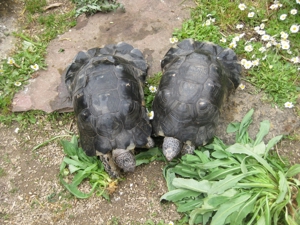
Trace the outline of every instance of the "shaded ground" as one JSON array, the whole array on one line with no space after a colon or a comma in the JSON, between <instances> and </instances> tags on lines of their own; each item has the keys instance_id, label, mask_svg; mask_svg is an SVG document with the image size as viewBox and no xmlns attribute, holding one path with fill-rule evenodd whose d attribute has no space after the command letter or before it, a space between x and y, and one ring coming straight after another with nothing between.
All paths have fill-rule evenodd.
<instances>
[{"instance_id":1,"label":"shaded ground","mask_svg":"<svg viewBox=\"0 0 300 225\"><path fill-rule=\"evenodd\" d=\"M78 200L69 195L60 184L57 176L63 157L62 148L58 142L54 141L34 151L33 147L59 135L68 135L69 131L76 133L77 129L72 117L67 118L63 114L57 117L51 115L45 116L37 116L37 123L30 125L16 133L17 123L10 127L0 125L0 224L69 224L144 224L147 220L157 223L162 220L165 222L174 221L180 218L173 204L160 204L159 199L167 190L162 174L163 162L156 162L143 166L139 166L133 174L128 174L120 184L118 189L113 195L110 202L96 196L86 200ZM154 6L152 1L141 0L138 5L136 1L123 1L124 5L128 9L126 13L117 12L113 15L109 14L98 14L89 18L81 17L76 29L82 41L75 42L72 31L62 35L49 45L47 60L50 69L40 72L39 79L48 83L60 84L58 80L53 81L50 76L58 76L78 51L83 50L109 42L127 41L143 51L150 65L150 74L159 71L159 61L170 46L168 40L171 35L173 28L180 26L184 17L182 15L188 16L189 12L178 6L181 1L156 1ZM253 126L250 132L252 136L257 132L260 122L265 119L269 119L271 123L271 131L267 139L280 134L288 134L299 140L299 119L296 115L296 109L278 109L260 101L265 96L250 85L246 83L246 90L238 90L229 98L229 102L225 104L217 134L227 143L232 143L235 139L224 131L230 121L239 121L251 107L255 109ZM300 142L286 139L278 145L278 151L281 156L288 156L292 163L300 163ZM46 92L38 89L40 94L53 94L56 90L50 88L51 84ZM155 18L150 19L149 12L155 13ZM65 53L57 53L60 48L66 49ZM180 21L176 20L180 12ZM159 45L162 47L157 51ZM132 13L133 18L129 18Z\"/></svg>"}]
</instances>

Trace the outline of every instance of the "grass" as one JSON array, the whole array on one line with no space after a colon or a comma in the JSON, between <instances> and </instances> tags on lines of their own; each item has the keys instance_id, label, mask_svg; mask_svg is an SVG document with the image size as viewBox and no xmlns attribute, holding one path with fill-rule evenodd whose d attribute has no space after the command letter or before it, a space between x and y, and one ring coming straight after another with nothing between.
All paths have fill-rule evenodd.
<instances>
[{"instance_id":1,"label":"grass","mask_svg":"<svg viewBox=\"0 0 300 225\"><path fill-rule=\"evenodd\" d=\"M266 100L272 104L281 107L293 107L299 95L299 63L300 59L296 58L299 54L300 45L299 40L299 31L296 32L300 23L300 19L299 15L300 5L296 0L282 1L275 3L271 1L244 1L245 9L240 5L240 1L235 1L223 0L221 1L195 0L196 5L191 14L191 19L184 22L181 28L176 30L173 35L180 40L187 38L193 38L200 41L208 41L216 43L224 47L231 47L238 54L242 64L246 71L244 79L265 92L267 96ZM286 18L282 20L282 14L286 14ZM292 25L296 25L292 30Z\"/></svg>"}]
</instances>

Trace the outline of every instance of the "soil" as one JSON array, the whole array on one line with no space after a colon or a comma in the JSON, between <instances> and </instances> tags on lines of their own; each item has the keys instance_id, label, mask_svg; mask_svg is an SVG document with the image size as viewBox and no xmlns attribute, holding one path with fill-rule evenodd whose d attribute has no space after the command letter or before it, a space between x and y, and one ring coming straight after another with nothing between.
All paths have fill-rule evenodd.
<instances>
[{"instance_id":1,"label":"soil","mask_svg":"<svg viewBox=\"0 0 300 225\"><path fill-rule=\"evenodd\" d=\"M62 114L56 117L49 115L37 115L36 123L21 127L16 123L10 126L0 125L0 224L12 224L25 225L32 224L36 225L41 224L112 224L146 224L147 220L156 224L160 221L168 222L178 220L181 216L176 212L176 208L173 204L165 203L160 203L160 197L168 191L162 172L165 162L155 162L137 167L136 171L125 175L124 179L120 182L116 191L112 194L110 202L100 197L94 196L84 200L75 198L68 193L60 183L58 178L59 168L64 156L62 148L57 139L33 151L34 147L54 137L67 136L70 131L76 134L77 130L75 122L72 117L67 118ZM253 125L249 134L254 137L262 120L267 119L271 122L271 129L266 141L275 136L281 134L290 135L279 143L276 149L281 157L288 157L291 163L300 163L299 122L296 108L290 109L280 109L262 101L264 94L245 82L246 86L245 90L237 90L224 105L217 134L226 144L234 143L234 136L226 134L226 126L233 121L240 121L251 108L255 109ZM13 48L13 40L9 38L12 30L4 31L9 33L1 37L1 55L5 52L2 47L5 40L11 43L9 50ZM16 17L10 20L1 13L1 26L5 25L10 29L17 28L17 24L11 25L9 21L14 21ZM4 3L0 0L0 10ZM122 21L118 21L118 26L122 26ZM70 140L70 136L65 138Z\"/></svg>"}]
</instances>

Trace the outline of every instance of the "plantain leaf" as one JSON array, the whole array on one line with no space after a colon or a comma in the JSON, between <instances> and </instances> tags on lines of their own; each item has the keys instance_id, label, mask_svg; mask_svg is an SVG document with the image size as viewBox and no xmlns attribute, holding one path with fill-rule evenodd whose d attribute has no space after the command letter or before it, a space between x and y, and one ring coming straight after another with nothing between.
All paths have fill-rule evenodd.
<instances>
[{"instance_id":1,"label":"plantain leaf","mask_svg":"<svg viewBox=\"0 0 300 225\"><path fill-rule=\"evenodd\" d=\"M230 201L221 205L216 213L213 217L210 225L223 225L228 216L232 214L234 212L240 210L241 206L251 197L251 194L244 193L244 194L238 197L234 198Z\"/></svg>"},{"instance_id":2,"label":"plantain leaf","mask_svg":"<svg viewBox=\"0 0 300 225\"><path fill-rule=\"evenodd\" d=\"M270 149L276 145L281 139L281 138L284 136L281 135L277 136L271 139L268 143L266 149L265 157L266 157Z\"/></svg>"},{"instance_id":3,"label":"plantain leaf","mask_svg":"<svg viewBox=\"0 0 300 225\"><path fill-rule=\"evenodd\" d=\"M260 143L254 146L253 148L253 152L261 156L264 156L266 151L266 147L264 143L265 142L260 142Z\"/></svg>"},{"instance_id":4,"label":"plantain leaf","mask_svg":"<svg viewBox=\"0 0 300 225\"><path fill-rule=\"evenodd\" d=\"M185 189L176 189L171 191L170 191L163 195L160 199L160 201L164 200L176 202L183 199L191 197L195 197L200 195L200 193L196 191L193 191Z\"/></svg>"},{"instance_id":5,"label":"plantain leaf","mask_svg":"<svg viewBox=\"0 0 300 225\"><path fill-rule=\"evenodd\" d=\"M237 172L241 171L241 167L239 166L233 166L225 169L219 168L216 169L218 170L213 171L207 175L208 176L203 177L203 179L211 181L219 179L222 179L226 177L226 175L231 174L237 173Z\"/></svg>"},{"instance_id":6,"label":"plantain leaf","mask_svg":"<svg viewBox=\"0 0 300 225\"><path fill-rule=\"evenodd\" d=\"M280 171L278 171L279 179L279 183L278 190L279 188L279 193L276 200L276 203L281 203L284 199L286 196L286 194L289 188L287 180L283 173Z\"/></svg>"},{"instance_id":7,"label":"plantain leaf","mask_svg":"<svg viewBox=\"0 0 300 225\"><path fill-rule=\"evenodd\" d=\"M241 123L239 122L233 122L229 124L226 131L228 133L232 133L238 131Z\"/></svg>"},{"instance_id":8,"label":"plantain leaf","mask_svg":"<svg viewBox=\"0 0 300 225\"><path fill-rule=\"evenodd\" d=\"M175 178L174 179L172 183L176 188L181 188L190 190L202 193L207 193L210 189L212 185L212 183L206 180L198 181L197 181L193 179Z\"/></svg>"},{"instance_id":9,"label":"plantain leaf","mask_svg":"<svg viewBox=\"0 0 300 225\"><path fill-rule=\"evenodd\" d=\"M194 210L196 208L200 208L202 206L203 202L203 200L198 198L191 200L186 201L188 202L181 203L177 203L178 209L177 207L177 212L188 212Z\"/></svg>"},{"instance_id":10,"label":"plantain leaf","mask_svg":"<svg viewBox=\"0 0 300 225\"><path fill-rule=\"evenodd\" d=\"M238 182L239 181L245 177L250 175L254 173L252 172L248 172L248 173L236 175L227 175L225 179L219 181L214 183L211 188L208 192L209 196L211 194L221 194L228 189L234 187Z\"/></svg>"},{"instance_id":11,"label":"plantain leaf","mask_svg":"<svg viewBox=\"0 0 300 225\"><path fill-rule=\"evenodd\" d=\"M300 164L296 164L292 166L291 166L286 173L285 176L288 178L294 177L296 175L300 173Z\"/></svg>"},{"instance_id":12,"label":"plantain leaf","mask_svg":"<svg viewBox=\"0 0 300 225\"><path fill-rule=\"evenodd\" d=\"M253 145L254 146L258 145L257 144L261 143L263 139L269 132L270 126L270 122L267 120L265 120L260 123L260 127L259 131L256 136L256 139Z\"/></svg>"}]
</instances>

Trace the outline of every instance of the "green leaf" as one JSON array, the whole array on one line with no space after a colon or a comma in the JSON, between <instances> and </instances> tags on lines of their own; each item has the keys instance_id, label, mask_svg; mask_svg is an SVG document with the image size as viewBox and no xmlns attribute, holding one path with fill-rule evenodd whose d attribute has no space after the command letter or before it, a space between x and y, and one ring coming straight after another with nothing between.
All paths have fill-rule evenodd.
<instances>
[{"instance_id":1,"label":"green leaf","mask_svg":"<svg viewBox=\"0 0 300 225\"><path fill-rule=\"evenodd\" d=\"M260 124L260 129L256 136L256 139L253 145L254 146L258 145L257 144L261 143L264 137L269 133L270 124L271 123L267 120L263 121Z\"/></svg>"},{"instance_id":2,"label":"green leaf","mask_svg":"<svg viewBox=\"0 0 300 225\"><path fill-rule=\"evenodd\" d=\"M266 151L266 147L264 143L265 142L260 142L259 144L255 145L254 144L253 151L253 152L259 155L264 156Z\"/></svg>"},{"instance_id":3,"label":"green leaf","mask_svg":"<svg viewBox=\"0 0 300 225\"><path fill-rule=\"evenodd\" d=\"M234 198L230 201L221 205L216 213L213 217L210 225L223 225L227 217L234 212L240 210L241 206L251 197L251 194L244 193L244 194L238 197Z\"/></svg>"},{"instance_id":4,"label":"green leaf","mask_svg":"<svg viewBox=\"0 0 300 225\"><path fill-rule=\"evenodd\" d=\"M276 173L275 172L272 168L268 163L268 162L258 155L256 154L252 151L247 148L243 145L239 143L237 143L227 148L226 151L228 151L235 154L246 154L246 155L254 157L257 161L261 164L275 177L276 177Z\"/></svg>"},{"instance_id":5,"label":"green leaf","mask_svg":"<svg viewBox=\"0 0 300 225\"><path fill-rule=\"evenodd\" d=\"M245 177L250 175L254 173L250 172L248 172L248 173L236 175L227 175L225 179L219 181L214 183L211 188L208 192L209 196L211 194L221 194L228 189L234 187L238 182L239 181Z\"/></svg>"},{"instance_id":6,"label":"green leaf","mask_svg":"<svg viewBox=\"0 0 300 225\"><path fill-rule=\"evenodd\" d=\"M197 181L193 179L175 178L174 179L172 183L176 188L181 188L190 190L202 193L206 193L210 190L212 183L206 180L198 181Z\"/></svg>"},{"instance_id":7,"label":"green leaf","mask_svg":"<svg viewBox=\"0 0 300 225\"><path fill-rule=\"evenodd\" d=\"M252 121L252 116L254 112L254 109L250 109L252 110L248 110L250 111L245 115L240 124L239 129L237 136L238 139L242 139L244 134L245 134L248 128Z\"/></svg>"},{"instance_id":8,"label":"green leaf","mask_svg":"<svg viewBox=\"0 0 300 225\"><path fill-rule=\"evenodd\" d=\"M81 168L75 166L71 164L70 163L68 167L71 174L81 169Z\"/></svg>"},{"instance_id":9,"label":"green leaf","mask_svg":"<svg viewBox=\"0 0 300 225\"><path fill-rule=\"evenodd\" d=\"M279 203L283 201L286 196L286 194L289 188L287 180L283 173L280 171L278 171L279 179L279 185L278 190L279 188L279 193L276 200L276 203Z\"/></svg>"},{"instance_id":10,"label":"green leaf","mask_svg":"<svg viewBox=\"0 0 300 225\"><path fill-rule=\"evenodd\" d=\"M178 201L186 198L199 196L200 193L196 191L193 191L185 189L177 189L170 191L163 195L160 199L160 201L164 200L176 202Z\"/></svg>"},{"instance_id":11,"label":"green leaf","mask_svg":"<svg viewBox=\"0 0 300 225\"><path fill-rule=\"evenodd\" d=\"M238 224L242 224L242 222L247 216L247 215L252 213L254 209L256 202L257 198L260 194L260 191L259 193L254 196L253 196L241 206L240 210L234 213L231 218L231 224L238 225Z\"/></svg>"},{"instance_id":12,"label":"green leaf","mask_svg":"<svg viewBox=\"0 0 300 225\"><path fill-rule=\"evenodd\" d=\"M195 209L196 208L200 208L202 206L203 202L203 200L198 198L194 199L196 200L190 199L185 202L181 203L182 202L178 203L177 204L177 212L188 212Z\"/></svg>"},{"instance_id":13,"label":"green leaf","mask_svg":"<svg viewBox=\"0 0 300 225\"><path fill-rule=\"evenodd\" d=\"M240 122L233 122L229 124L226 131L228 133L232 133L238 131L240 126Z\"/></svg>"},{"instance_id":14,"label":"green leaf","mask_svg":"<svg viewBox=\"0 0 300 225\"><path fill-rule=\"evenodd\" d=\"M213 171L207 175L208 176L203 177L203 179L211 181L219 179L222 179L226 177L226 175L231 174L237 173L237 172L241 171L241 167L239 166L233 166L231 167L230 167L226 169L219 168L214 171Z\"/></svg>"},{"instance_id":15,"label":"green leaf","mask_svg":"<svg viewBox=\"0 0 300 225\"><path fill-rule=\"evenodd\" d=\"M296 164L292 166L291 166L286 173L285 176L288 178L294 177L296 175L300 173L300 164Z\"/></svg>"},{"instance_id":16,"label":"green leaf","mask_svg":"<svg viewBox=\"0 0 300 225\"><path fill-rule=\"evenodd\" d=\"M281 139L281 138L284 136L281 135L277 136L271 139L268 143L266 149L265 157L266 157L270 149L276 145Z\"/></svg>"}]
</instances>

